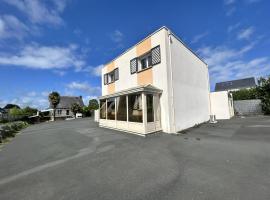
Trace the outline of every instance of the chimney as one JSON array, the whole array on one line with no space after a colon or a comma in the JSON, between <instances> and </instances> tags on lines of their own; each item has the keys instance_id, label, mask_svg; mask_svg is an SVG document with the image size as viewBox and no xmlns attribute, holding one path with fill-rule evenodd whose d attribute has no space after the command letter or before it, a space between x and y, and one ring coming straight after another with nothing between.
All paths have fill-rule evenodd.
<instances>
[{"instance_id":1,"label":"chimney","mask_svg":"<svg viewBox=\"0 0 270 200\"><path fill-rule=\"evenodd\" d=\"M78 96L80 97L81 100L82 98L82 96Z\"/></svg>"}]
</instances>

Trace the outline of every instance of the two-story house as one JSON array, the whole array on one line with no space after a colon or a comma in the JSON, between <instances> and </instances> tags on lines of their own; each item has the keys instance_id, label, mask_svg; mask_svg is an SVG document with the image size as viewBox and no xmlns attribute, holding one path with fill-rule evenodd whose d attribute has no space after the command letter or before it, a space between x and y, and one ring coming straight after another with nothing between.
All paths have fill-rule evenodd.
<instances>
[{"instance_id":1,"label":"two-story house","mask_svg":"<svg viewBox=\"0 0 270 200\"><path fill-rule=\"evenodd\" d=\"M207 64L189 48L173 33L166 27L162 27L133 46L104 66L102 70L102 95L100 98L100 113L99 126L116 129L143 135L158 131L162 131L168 133L175 133L201 123L208 121L210 116L209 80Z\"/></svg>"}]
</instances>

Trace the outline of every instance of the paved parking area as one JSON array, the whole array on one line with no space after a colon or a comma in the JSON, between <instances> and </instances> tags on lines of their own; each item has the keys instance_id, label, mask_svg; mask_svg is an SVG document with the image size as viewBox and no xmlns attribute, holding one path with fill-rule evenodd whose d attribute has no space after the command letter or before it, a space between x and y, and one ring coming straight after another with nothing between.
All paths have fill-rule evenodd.
<instances>
[{"instance_id":1,"label":"paved parking area","mask_svg":"<svg viewBox=\"0 0 270 200\"><path fill-rule=\"evenodd\" d=\"M124 199L150 199L157 200L176 199L235 200L239 199L248 200L266 200L270 198L270 117L250 117L245 119L238 118L220 122L216 124L205 124L177 136L159 133L145 138L129 134L97 127L97 124L89 119L84 119L51 123L45 123L29 127L7 144L0 151L0 200L23 199L27 200L64 199L78 200L93 199L119 200Z\"/></svg>"}]
</instances>

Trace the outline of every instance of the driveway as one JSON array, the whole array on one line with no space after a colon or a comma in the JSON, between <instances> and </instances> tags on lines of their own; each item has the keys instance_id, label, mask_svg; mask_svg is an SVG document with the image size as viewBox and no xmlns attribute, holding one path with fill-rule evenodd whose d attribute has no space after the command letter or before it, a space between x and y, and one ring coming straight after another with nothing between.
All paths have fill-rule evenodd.
<instances>
[{"instance_id":1,"label":"driveway","mask_svg":"<svg viewBox=\"0 0 270 200\"><path fill-rule=\"evenodd\" d=\"M108 129L100 128L90 119L84 119L51 123L45 123L29 127L19 134L8 144L1 148L0 155L0 200L18 200L40 200L51 199L55 200L68 199L73 200L98 199L115 200L144 199L163 200L170 199L236 200L240 199L247 200L270 200L270 117L250 117L245 119L238 118L220 122L216 124L205 124L177 136L159 133L145 138Z\"/></svg>"}]
</instances>

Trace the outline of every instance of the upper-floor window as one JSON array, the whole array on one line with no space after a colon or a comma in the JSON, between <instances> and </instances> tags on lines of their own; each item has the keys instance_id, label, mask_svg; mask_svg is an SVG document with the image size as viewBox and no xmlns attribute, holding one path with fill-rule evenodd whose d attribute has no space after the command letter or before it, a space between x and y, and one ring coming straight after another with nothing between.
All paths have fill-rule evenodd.
<instances>
[{"instance_id":1,"label":"upper-floor window","mask_svg":"<svg viewBox=\"0 0 270 200\"><path fill-rule=\"evenodd\" d=\"M141 71L151 67L160 63L161 63L161 58L160 45L157 46L153 48L146 54L142 56L134 58L131 60L130 61L130 73L133 74Z\"/></svg>"},{"instance_id":2,"label":"upper-floor window","mask_svg":"<svg viewBox=\"0 0 270 200\"><path fill-rule=\"evenodd\" d=\"M150 61L152 61L152 57L151 53L149 53L143 56L138 58L139 59L139 63L138 70L139 71L146 69L152 66L152 62Z\"/></svg>"},{"instance_id":3,"label":"upper-floor window","mask_svg":"<svg viewBox=\"0 0 270 200\"><path fill-rule=\"evenodd\" d=\"M117 68L112 71L108 73L104 74L104 85L112 83L118 80L119 78L119 69Z\"/></svg>"}]
</instances>

